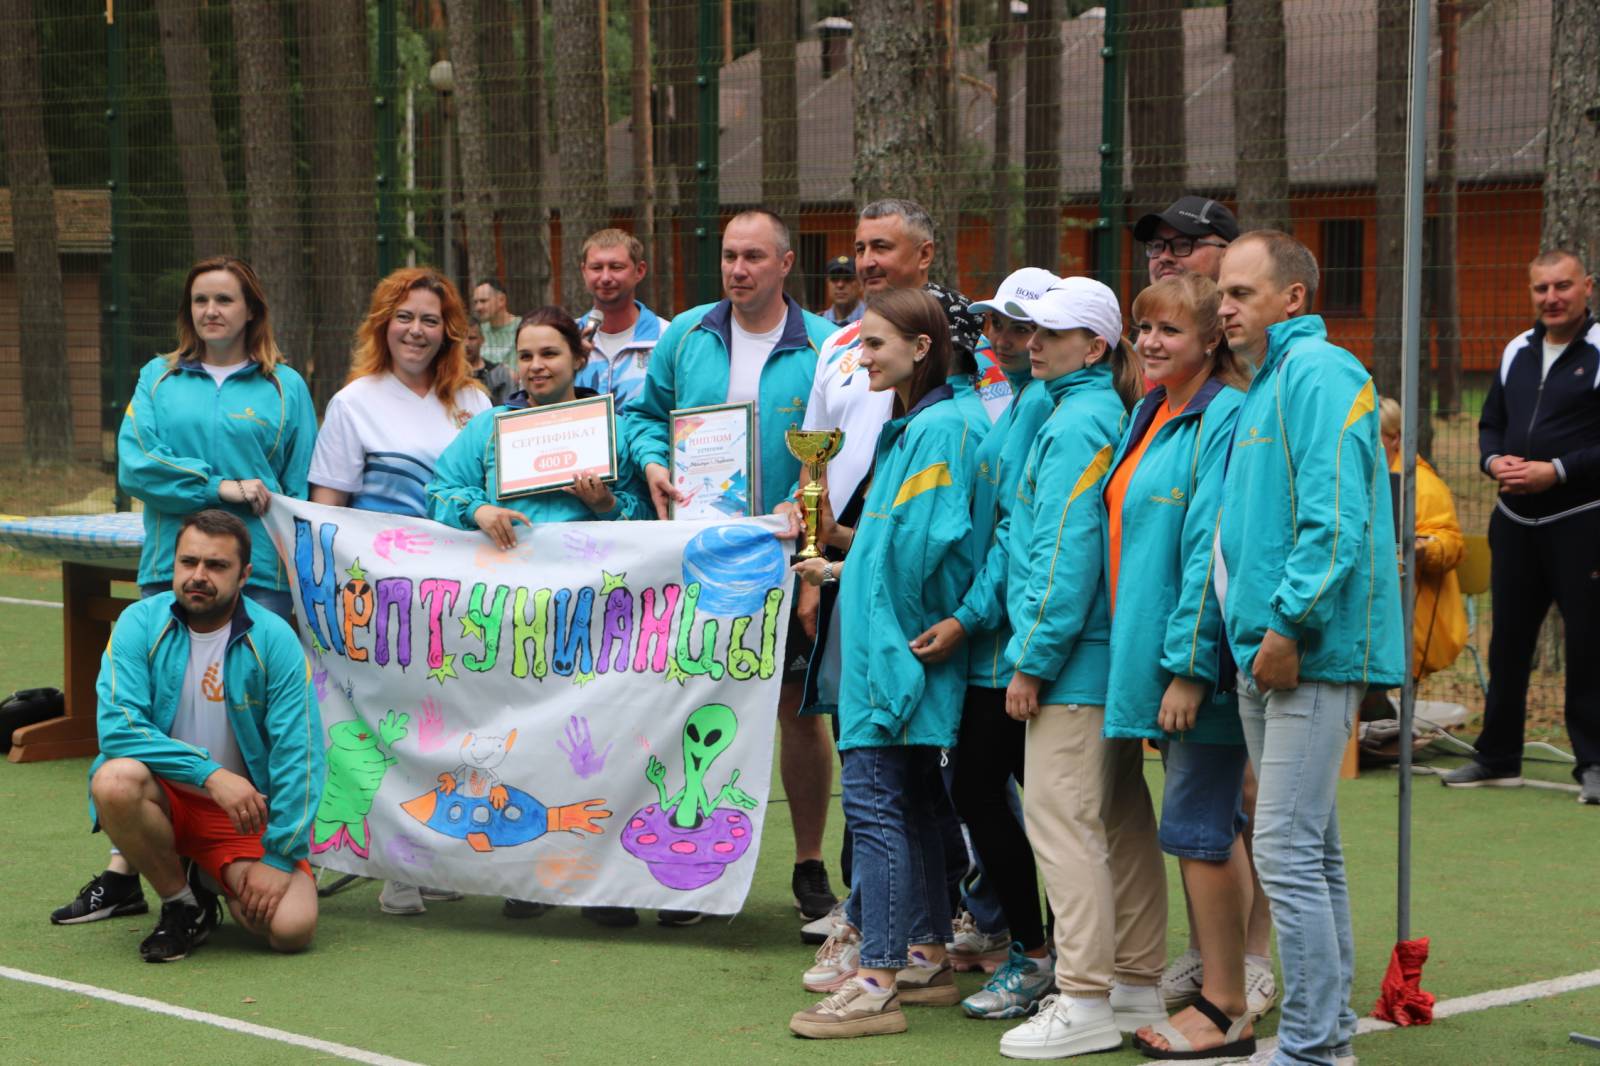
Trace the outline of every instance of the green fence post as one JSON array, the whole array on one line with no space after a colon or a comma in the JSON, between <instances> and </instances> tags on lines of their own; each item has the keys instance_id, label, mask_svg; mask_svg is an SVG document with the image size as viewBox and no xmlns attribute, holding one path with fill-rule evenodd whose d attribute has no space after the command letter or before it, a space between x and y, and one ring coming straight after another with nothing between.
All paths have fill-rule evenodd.
<instances>
[{"instance_id":1,"label":"green fence post","mask_svg":"<svg viewBox=\"0 0 1600 1066\"><path fill-rule=\"evenodd\" d=\"M1121 235L1124 191L1123 180L1125 80L1122 50L1121 16L1119 0L1104 0L1103 77L1101 127L1099 216L1096 223L1096 277L1121 296Z\"/></svg>"},{"instance_id":2,"label":"green fence post","mask_svg":"<svg viewBox=\"0 0 1600 1066\"><path fill-rule=\"evenodd\" d=\"M720 218L719 176L719 70L721 59L721 7L717 0L700 0L698 26L698 74L696 79L698 110L698 149L696 165L696 269L693 289L696 303L713 302L721 297L719 224Z\"/></svg>"},{"instance_id":3,"label":"green fence post","mask_svg":"<svg viewBox=\"0 0 1600 1066\"><path fill-rule=\"evenodd\" d=\"M396 0L378 0L377 95L375 101L377 118L378 160L377 188L378 198L378 252L380 276L385 276L399 265L399 248L397 182L399 171L396 102L398 98L398 72Z\"/></svg>"},{"instance_id":4,"label":"green fence post","mask_svg":"<svg viewBox=\"0 0 1600 1066\"><path fill-rule=\"evenodd\" d=\"M109 300L103 309L110 340L111 394L108 406L116 419L130 401L132 393L130 294L131 246L128 235L130 205L128 140L125 113L127 74L126 49L122 27L116 17L114 5L108 0L106 7L107 85L106 113L110 170L107 183L111 202L111 252L109 266ZM114 488L114 506L117 511L130 510L131 502L119 483Z\"/></svg>"}]
</instances>

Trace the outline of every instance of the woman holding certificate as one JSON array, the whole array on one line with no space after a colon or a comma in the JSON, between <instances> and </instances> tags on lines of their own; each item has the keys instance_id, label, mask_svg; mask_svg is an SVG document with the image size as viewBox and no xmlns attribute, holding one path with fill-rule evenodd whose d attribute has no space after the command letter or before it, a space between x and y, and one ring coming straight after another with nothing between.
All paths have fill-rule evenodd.
<instances>
[{"instance_id":1,"label":"woman holding certificate","mask_svg":"<svg viewBox=\"0 0 1600 1066\"><path fill-rule=\"evenodd\" d=\"M952 355L948 324L938 301L922 290L896 289L873 295L861 323L861 362L872 390L894 392L893 416L879 436L859 521L842 565L811 558L795 568L811 585L840 580L841 639L857 665L842 676L837 707L844 807L854 843L853 881L844 927L833 940L845 953L858 956L855 971L825 983L808 973L807 987L834 994L790 1019L793 1033L818 1038L863 1036L905 1031L902 1002L953 1005L961 999L944 945L951 937L950 900L944 877L943 844L936 812L942 794L941 751L955 744L966 675L965 652L936 662L912 645L914 638L954 611L973 573L967 538L976 445L946 379Z\"/></svg>"},{"instance_id":2,"label":"woman holding certificate","mask_svg":"<svg viewBox=\"0 0 1600 1066\"><path fill-rule=\"evenodd\" d=\"M472 377L464 348L469 320L455 285L431 267L409 267L395 271L376 285L359 329L348 383L330 399L309 472L312 502L426 518L425 487L441 452L473 415L490 407L489 397ZM379 909L388 914L411 915L425 912L425 900L459 900L460 893L387 880L379 896Z\"/></svg>"},{"instance_id":3,"label":"woman holding certificate","mask_svg":"<svg viewBox=\"0 0 1600 1066\"><path fill-rule=\"evenodd\" d=\"M443 454L427 490L430 517L460 529L480 529L503 551L517 546L517 524L654 518L644 484L624 449L616 448L616 424L609 398L574 386L574 378L587 359L576 322L559 307L543 307L523 316L516 333L515 376L520 389L502 406L475 416Z\"/></svg>"}]
</instances>

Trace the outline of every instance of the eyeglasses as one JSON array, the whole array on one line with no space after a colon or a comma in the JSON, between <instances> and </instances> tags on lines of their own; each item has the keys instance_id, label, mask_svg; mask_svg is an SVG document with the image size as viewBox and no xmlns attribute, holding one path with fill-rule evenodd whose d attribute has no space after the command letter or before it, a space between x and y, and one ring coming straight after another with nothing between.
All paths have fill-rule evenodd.
<instances>
[{"instance_id":1,"label":"eyeglasses","mask_svg":"<svg viewBox=\"0 0 1600 1066\"><path fill-rule=\"evenodd\" d=\"M1145 242L1145 257L1152 259L1161 255L1163 251L1170 250L1176 258L1185 258L1192 254L1196 247L1205 246L1223 248L1227 247L1226 242L1201 240L1185 236L1181 236L1170 239L1155 238Z\"/></svg>"}]
</instances>

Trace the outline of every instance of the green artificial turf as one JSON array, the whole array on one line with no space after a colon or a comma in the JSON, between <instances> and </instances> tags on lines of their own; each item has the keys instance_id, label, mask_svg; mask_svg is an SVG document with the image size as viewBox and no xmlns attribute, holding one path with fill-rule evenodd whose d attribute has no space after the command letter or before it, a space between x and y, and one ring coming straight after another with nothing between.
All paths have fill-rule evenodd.
<instances>
[{"instance_id":1,"label":"green artificial turf","mask_svg":"<svg viewBox=\"0 0 1600 1066\"><path fill-rule=\"evenodd\" d=\"M136 950L154 915L54 928L45 917L103 865L106 843L87 832L84 807L87 760L21 765L0 762L0 965L77 981L429 1064L556 1063L998 1063L997 1040L1009 1023L969 1021L955 1009L909 1008L911 1031L903 1036L820 1043L790 1037L786 1018L816 1000L798 985L813 949L800 945L789 890L788 809L776 784L752 893L741 916L681 929L660 929L649 920L634 930L601 930L567 909L526 921L503 920L493 898L430 904L427 915L401 919L377 911L377 884L366 882L325 901L316 945L302 957L272 957L227 922L204 949L182 963L154 967L139 961ZM1414 934L1433 938L1423 986L1446 998L1592 970L1600 965L1600 893L1595 892L1594 841L1600 838L1600 810L1581 807L1566 793L1539 790L1452 792L1419 777L1415 792ZM59 991L0 980L0 1063L300 1063L324 1058L313 1052ZM1363 1064L1458 1064L1593 1063L1598 1054L1566 1043L1568 1030L1600 1031L1600 988L1450 1019L1431 1027L1363 1036L1356 1045ZM1341 786L1341 818L1349 864L1358 952L1355 1006L1370 1011L1394 938L1396 774L1380 770ZM0 691L60 681L59 610L0 604ZM0 595L54 599L49 579L0 578ZM1171 949L1181 950L1183 909L1173 870ZM825 854L837 855L840 820L835 805ZM1110 1064L1144 1061L1127 1050L1092 1060ZM1161 787L1159 765L1147 764L1153 789ZM965 991L980 987L979 975L961 976ZM1549 766L1540 774L1562 780L1566 771ZM1259 1030L1275 1030L1276 1013Z\"/></svg>"}]
</instances>

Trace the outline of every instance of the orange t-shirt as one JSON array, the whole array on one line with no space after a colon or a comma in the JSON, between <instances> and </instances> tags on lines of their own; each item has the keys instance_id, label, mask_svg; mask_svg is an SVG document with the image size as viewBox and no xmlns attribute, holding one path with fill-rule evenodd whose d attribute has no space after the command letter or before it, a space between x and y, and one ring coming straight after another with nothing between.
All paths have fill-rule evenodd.
<instances>
[{"instance_id":1,"label":"orange t-shirt","mask_svg":"<svg viewBox=\"0 0 1600 1066\"><path fill-rule=\"evenodd\" d=\"M1105 493L1108 521L1109 568L1108 585L1110 608L1114 614L1119 572L1123 505L1130 481L1149 445L1159 431L1177 413L1170 408L1170 402L1164 400L1139 442L1128 451L1108 481Z\"/></svg>"}]
</instances>

